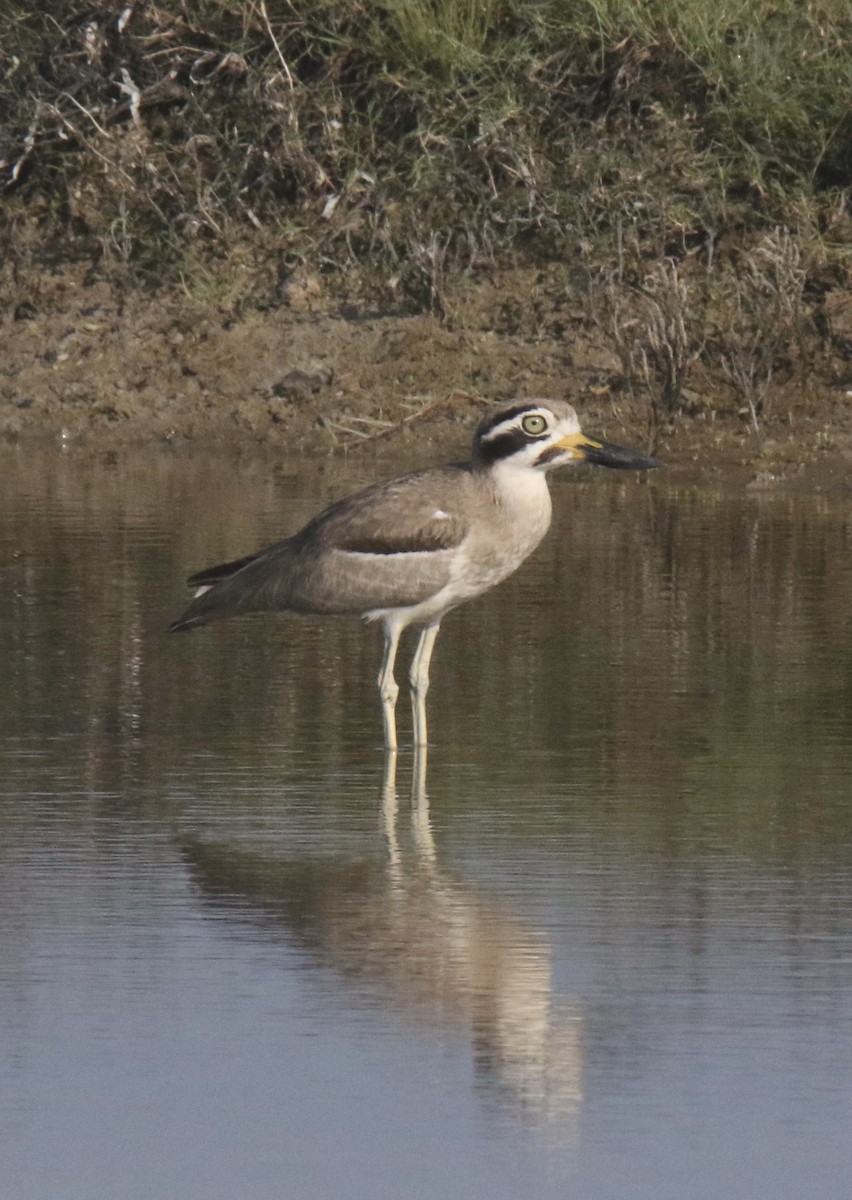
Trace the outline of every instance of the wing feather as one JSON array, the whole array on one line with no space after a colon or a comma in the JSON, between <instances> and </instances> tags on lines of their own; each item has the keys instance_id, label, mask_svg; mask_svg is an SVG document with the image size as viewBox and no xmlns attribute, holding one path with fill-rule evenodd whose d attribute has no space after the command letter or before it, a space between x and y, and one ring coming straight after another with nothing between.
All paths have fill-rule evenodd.
<instances>
[{"instance_id":1,"label":"wing feather","mask_svg":"<svg viewBox=\"0 0 852 1200\"><path fill-rule=\"evenodd\" d=\"M437 552L457 548L469 533L469 521L458 510L455 504L467 481L467 473L459 468L444 468L404 477L368 488L331 506L307 525L296 539L315 540L325 548L374 555L390 555Z\"/></svg>"},{"instance_id":2,"label":"wing feather","mask_svg":"<svg viewBox=\"0 0 852 1200\"><path fill-rule=\"evenodd\" d=\"M419 604L441 591L451 579L456 550L468 535L472 479L466 467L447 467L411 475L368 488L327 508L295 535L247 557L200 571L189 582L200 589L193 603L171 628L187 628L236 613L289 609L295 611L332 614L360 613Z\"/></svg>"}]
</instances>

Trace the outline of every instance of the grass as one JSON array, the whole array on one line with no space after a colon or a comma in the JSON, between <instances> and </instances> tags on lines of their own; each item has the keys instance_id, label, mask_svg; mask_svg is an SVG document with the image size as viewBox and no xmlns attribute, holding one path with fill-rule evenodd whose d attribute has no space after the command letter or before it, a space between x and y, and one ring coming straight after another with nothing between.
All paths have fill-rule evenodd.
<instances>
[{"instance_id":1,"label":"grass","mask_svg":"<svg viewBox=\"0 0 852 1200\"><path fill-rule=\"evenodd\" d=\"M605 280L596 292L640 297L655 263L692 263L723 274L776 230L793 237L811 290L848 278L852 219L852 13L847 0L437 0L165 0L157 6L49 0L38 6L9 0L0 55L0 105L5 133L0 161L5 213L0 238L5 285L30 278L47 265L74 258L135 287L174 282L204 291L239 267L243 302L276 303L294 272L304 267L338 276L340 289L354 287L409 306L448 313L453 280L505 262L562 263L574 279Z\"/></svg>"},{"instance_id":2,"label":"grass","mask_svg":"<svg viewBox=\"0 0 852 1200\"><path fill-rule=\"evenodd\" d=\"M699 0L541 0L388 0L367 6L347 0L168 3L134 13L120 29L122 5L104 3L93 20L90 7L50 0L38 9L12 2L2 99L8 137L4 180L11 192L52 194L85 219L72 186L84 178L103 192L108 222L123 191L133 192L130 216L141 237L201 230L215 239L232 220L267 227L281 209L304 207L333 192L342 196L342 213L420 197L435 227L450 195L467 236L488 218L499 243L554 228L554 218L582 219L585 233L643 194L643 181L661 182L657 207L697 226L747 195L751 207L775 224L788 219L791 200L849 187L852 176L852 13L844 0L716 3ZM649 171L649 146L666 157ZM589 195L583 204L576 195L579 183Z\"/></svg>"}]
</instances>

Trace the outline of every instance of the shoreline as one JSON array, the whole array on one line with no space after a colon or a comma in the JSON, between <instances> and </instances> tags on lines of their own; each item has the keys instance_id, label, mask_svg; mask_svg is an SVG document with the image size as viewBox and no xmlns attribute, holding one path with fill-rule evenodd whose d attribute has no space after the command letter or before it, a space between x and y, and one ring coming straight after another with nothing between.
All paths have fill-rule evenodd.
<instances>
[{"instance_id":1,"label":"shoreline","mask_svg":"<svg viewBox=\"0 0 852 1200\"><path fill-rule=\"evenodd\" d=\"M318 287L304 287L285 307L241 313L191 300L173 291L156 296L117 293L105 282L88 285L66 273L45 286L38 309L2 325L4 371L0 392L0 441L73 448L87 454L122 452L158 444L189 445L223 453L409 455L426 461L462 454L479 413L492 401L535 396L567 400L577 408L585 428L601 437L655 451L679 476L710 479L723 474L741 486L820 489L852 488L852 394L839 361L808 381L807 393L791 382L771 390L772 411L755 432L749 416L716 390L717 382L695 369L684 392L691 410L651 431L649 399L626 386L617 356L596 323L544 312L540 276L516 271L486 286L470 289L454 323L423 314L384 313L331 303ZM537 326L509 328L499 318L500 297L522 288L537 301Z\"/></svg>"}]
</instances>

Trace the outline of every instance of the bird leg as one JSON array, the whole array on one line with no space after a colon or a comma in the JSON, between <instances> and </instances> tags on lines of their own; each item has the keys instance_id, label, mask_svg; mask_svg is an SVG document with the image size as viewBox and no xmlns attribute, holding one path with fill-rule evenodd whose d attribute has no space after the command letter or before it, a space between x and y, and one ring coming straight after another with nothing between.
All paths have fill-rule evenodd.
<instances>
[{"instance_id":1,"label":"bird leg","mask_svg":"<svg viewBox=\"0 0 852 1200\"><path fill-rule=\"evenodd\" d=\"M425 627L422 632L415 651L410 670L410 677L413 721L414 739L415 746L425 746L427 742L426 696L429 688L429 667L434 646L440 627L438 622Z\"/></svg>"},{"instance_id":2,"label":"bird leg","mask_svg":"<svg viewBox=\"0 0 852 1200\"><path fill-rule=\"evenodd\" d=\"M383 661L378 678L378 683L382 704L385 746L388 751L397 751L397 740L395 710L399 689L394 677L393 670L400 637L401 629L398 625L387 623L385 627L385 641Z\"/></svg>"}]
</instances>

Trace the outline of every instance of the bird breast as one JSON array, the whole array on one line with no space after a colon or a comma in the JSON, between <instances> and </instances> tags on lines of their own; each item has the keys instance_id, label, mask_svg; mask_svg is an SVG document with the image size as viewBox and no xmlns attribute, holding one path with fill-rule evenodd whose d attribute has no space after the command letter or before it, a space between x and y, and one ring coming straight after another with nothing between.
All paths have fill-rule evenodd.
<instances>
[{"instance_id":1,"label":"bird breast","mask_svg":"<svg viewBox=\"0 0 852 1200\"><path fill-rule=\"evenodd\" d=\"M539 544L549 529L552 511L549 489L543 473L507 465L494 467L489 471L487 494L480 498L485 508L484 519L472 522L469 534L463 545L463 553L457 561L453 589L461 598L478 594L497 584L514 572Z\"/></svg>"}]
</instances>

